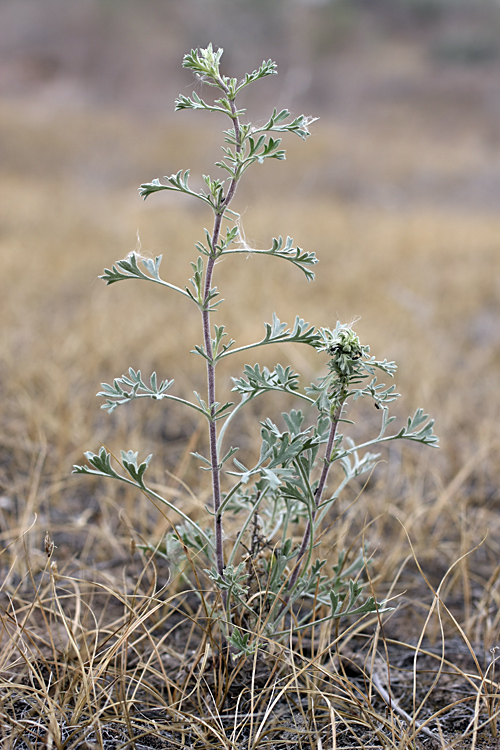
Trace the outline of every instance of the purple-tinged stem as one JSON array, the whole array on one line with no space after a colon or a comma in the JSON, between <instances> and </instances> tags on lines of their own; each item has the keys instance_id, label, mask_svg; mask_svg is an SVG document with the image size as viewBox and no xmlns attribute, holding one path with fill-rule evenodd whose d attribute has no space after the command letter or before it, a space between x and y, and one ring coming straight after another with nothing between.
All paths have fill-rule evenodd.
<instances>
[{"instance_id":1,"label":"purple-tinged stem","mask_svg":"<svg viewBox=\"0 0 500 750\"><path fill-rule=\"evenodd\" d=\"M216 400L215 385L215 365L213 361L213 355L211 337L210 304L209 298L216 258L216 247L219 241L223 216L235 194L238 180L233 177L223 202L223 209L216 214L211 241L212 245L212 253L208 259L205 278L204 297L204 305L202 313L204 347L207 358L207 385L208 405L211 417L209 424L209 439L213 497L216 564L218 574L223 577L224 571L222 516L219 512L221 503L220 472L217 444L217 427L215 419L215 404ZM231 100L231 107L234 115L232 119L237 143L236 151L240 153L241 149L239 142L240 129L235 106ZM227 92L226 87L222 84L221 88Z\"/></svg>"}]
</instances>

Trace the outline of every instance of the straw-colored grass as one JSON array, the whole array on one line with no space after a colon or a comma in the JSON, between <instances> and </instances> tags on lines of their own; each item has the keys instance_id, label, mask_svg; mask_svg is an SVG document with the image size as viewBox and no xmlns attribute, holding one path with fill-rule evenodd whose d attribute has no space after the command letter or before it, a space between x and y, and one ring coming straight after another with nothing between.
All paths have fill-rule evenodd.
<instances>
[{"instance_id":1,"label":"straw-colored grass","mask_svg":"<svg viewBox=\"0 0 500 750\"><path fill-rule=\"evenodd\" d=\"M378 598L393 596L394 613L359 623L341 622L337 631L320 630L310 639L270 648L268 657L231 664L220 654L208 596L202 605L174 579L165 561L140 556L135 546L143 541L158 543L172 521L137 493L69 474L86 449L131 449L156 454L152 467L158 487L186 511L202 519L210 489L188 453L203 446L204 433L192 419L171 406L135 403L108 416L94 397L100 385L132 367L176 380L179 393L202 387L203 368L190 351L199 336L196 310L146 284L128 282L106 289L96 275L139 245L145 255L164 254L163 274L182 287L189 274L194 245L209 217L173 196L141 203L133 191L137 183L185 167L207 169L196 132L158 124L139 140L140 125L108 115L28 124L11 109L4 111L0 125L16 153L0 178L2 335L0 341L0 536L1 544L0 719L2 747L11 748L286 748L444 748L497 747L498 682L495 664L499 633L499 455L500 219L491 214L420 204L376 209L374 201L347 201L328 191L322 159L334 140L340 150L346 135L322 122L315 141L291 150L288 164L264 168L263 181L250 183L239 201L247 242L263 247L277 234L287 234L320 257L316 283L307 285L296 271L251 259L229 260L217 268L217 283L226 301L220 316L239 343L260 335L272 312L291 322L296 314L319 326L361 317L356 330L377 356L397 360L400 419L422 405L435 419L442 446L439 452L415 446L387 451L366 487L359 486L343 500L323 544L332 562L341 547L358 549L365 540L372 556L371 585ZM312 378L322 366L300 347L266 351L265 363L288 362ZM257 450L259 412L243 419L233 432L247 453ZM402 147L389 166L393 174L410 173L419 157ZM442 168L455 173L471 166L466 154L456 158L443 147ZM360 143L361 161L374 171L387 168ZM280 403L262 399L261 412L279 418ZM85 132L91 144L100 143L101 155L85 158ZM374 414L354 414L370 430ZM25 171L16 171L22 154Z\"/></svg>"}]
</instances>

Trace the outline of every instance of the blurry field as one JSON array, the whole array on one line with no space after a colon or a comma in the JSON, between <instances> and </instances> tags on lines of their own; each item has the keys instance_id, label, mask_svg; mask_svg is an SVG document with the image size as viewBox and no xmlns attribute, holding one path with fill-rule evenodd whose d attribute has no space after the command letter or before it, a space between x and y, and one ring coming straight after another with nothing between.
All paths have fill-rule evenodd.
<instances>
[{"instance_id":1,"label":"blurry field","mask_svg":"<svg viewBox=\"0 0 500 750\"><path fill-rule=\"evenodd\" d=\"M135 248L148 255L164 254L163 276L183 287L189 275L194 246L210 216L174 196L159 196L142 203L134 190L140 182L189 165L194 176L217 157L215 120L206 138L193 128L157 122L146 134L135 120L96 114L86 122L63 118L34 124L6 107L0 125L11 154L23 154L24 170L14 174L15 159L1 178L2 339L1 352L2 541L15 569L23 570L18 537L36 559L48 528L55 542L60 566L76 555L97 562L122 553L133 533L158 541L158 513L146 500L109 485L70 475L71 465L103 443L116 454L123 448L155 453L156 481L189 505L194 501L165 470L188 482L201 514L209 488L187 451L203 447L204 437L191 417L172 407L138 402L107 416L94 396L100 385L132 367L176 380L179 394L203 386L203 364L188 352L199 339L197 311L148 284L129 282L106 288L96 275ZM390 451L346 519L347 527L374 521L366 533L382 575L382 591L411 550L399 521L407 528L419 559L436 586L440 576L463 554L482 544L463 564L472 572L465 591L458 573L453 580L454 597L472 618L480 591L494 572L498 553L499 410L500 284L500 219L494 214L417 204L394 209L338 199L321 187L325 160L348 136L323 120L308 143L289 143L288 161L257 169L238 199L248 243L265 248L272 236L291 234L297 244L318 254L317 281L308 284L297 270L242 257L224 262L217 271L217 283L226 301L219 316L239 345L260 336L273 311L290 323L296 314L319 326L360 317L357 329L374 354L399 362L397 412L402 419L422 405L435 419L442 446L438 452L416 446ZM289 363L313 379L324 364L299 347L264 352L264 364ZM385 170L415 169L421 153L409 142L386 159ZM258 451L258 413L236 429L247 451ZM380 171L379 154L387 145L387 132L371 133L373 159L362 157L367 170ZM269 400L260 407L276 419L282 406ZM91 129L94 153L84 153L86 129ZM458 150L456 169L461 170L468 154ZM360 416L374 430L372 413Z\"/></svg>"},{"instance_id":2,"label":"blurry field","mask_svg":"<svg viewBox=\"0 0 500 750\"><path fill-rule=\"evenodd\" d=\"M296 314L318 327L359 320L354 327L375 356L398 362L397 389L402 395L392 411L403 421L420 406L435 419L441 449L392 443L367 483L350 488L338 504L338 517L324 546L332 564L343 546L355 551L365 540L373 557L370 576L376 597L396 596L397 609L385 621L385 635L413 643L424 634L431 646L439 641L441 626L458 654L469 638L486 665L499 640L500 577L500 217L498 210L500 147L497 128L498 65L482 74L467 67L461 77L451 68L429 76L411 43L402 50L386 40L372 67L346 52L346 81L336 67L332 90L342 104L338 112L312 88L310 113L321 115L308 142L287 140L287 161L254 168L235 199L248 245L268 248L273 237L291 235L298 246L317 253L316 281L308 284L297 269L273 260L239 256L219 264L215 281L225 301L213 322L224 324L239 346L261 337L273 314L292 324ZM154 457L150 470L159 491L196 518L209 523L205 507L210 501L210 482L189 452L205 450L204 425L170 404L138 401L107 415L95 395L100 386L132 368L174 380L177 395L204 390L204 363L189 351L201 340L196 308L146 282L123 282L107 288L96 276L133 250L152 257L163 253L162 277L184 288L196 244L210 225L210 214L178 196L164 193L141 202L136 189L143 182L190 167L194 187L220 156L220 122L191 113L170 114L98 103L69 107L40 98L8 97L0 101L0 426L0 599L6 619L0 638L10 676L17 669L17 627L33 634L33 650L49 660L43 627L37 631L46 600L49 623L66 621L61 613L54 615L51 592L35 606L30 599L49 563L43 546L46 531L56 546L51 560L68 588L67 609L76 620L85 577L99 576L109 600L98 609L95 640L131 591L156 591L167 581L169 567L159 561L158 580L147 565L137 577L137 542L158 543L173 520L143 497L114 484L71 475L71 465L84 463L83 451L132 449ZM233 426L229 441L240 446L243 460L259 451L259 420L297 405L266 396ZM258 351L260 364L289 364L310 380L324 373L325 361L301 347L284 346ZM219 401L230 398L231 375L238 376L248 359L229 358L220 367ZM354 407L357 434L369 439L378 430L378 412ZM84 615L77 627L80 649L95 636ZM256 100L257 118L268 115L268 102ZM402 65L393 76L394 53Z\"/></svg>"}]
</instances>

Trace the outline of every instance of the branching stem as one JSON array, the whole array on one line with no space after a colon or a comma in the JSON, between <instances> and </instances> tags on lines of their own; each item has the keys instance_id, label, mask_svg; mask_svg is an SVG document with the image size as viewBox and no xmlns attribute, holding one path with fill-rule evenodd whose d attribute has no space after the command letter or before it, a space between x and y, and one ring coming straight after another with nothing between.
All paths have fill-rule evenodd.
<instances>
[{"instance_id":1,"label":"branching stem","mask_svg":"<svg viewBox=\"0 0 500 750\"><path fill-rule=\"evenodd\" d=\"M332 462L332 454L337 430L345 400L345 395L338 403L333 414L325 454L321 476L315 494L314 506L306 526L293 571L288 584L287 591L292 593L301 571L303 559L309 545L312 554L312 535L316 513L321 503L328 475Z\"/></svg>"}]
</instances>

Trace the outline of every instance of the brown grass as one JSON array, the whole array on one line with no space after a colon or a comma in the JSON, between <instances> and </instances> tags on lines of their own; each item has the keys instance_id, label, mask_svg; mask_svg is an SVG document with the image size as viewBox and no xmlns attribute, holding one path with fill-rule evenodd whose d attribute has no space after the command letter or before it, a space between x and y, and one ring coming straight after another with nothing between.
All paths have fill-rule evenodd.
<instances>
[{"instance_id":1,"label":"brown grass","mask_svg":"<svg viewBox=\"0 0 500 750\"><path fill-rule=\"evenodd\" d=\"M273 311L289 322L297 314L319 326L360 317L357 329L376 355L399 361L400 419L422 405L435 419L442 446L439 453L415 446L390 448L365 489L359 486L339 504L339 518L323 544L332 561L341 546L357 548L365 539L373 556L372 585L377 597L393 596L396 610L386 617L317 633L314 642L299 638L292 648L275 646L266 659L230 665L218 653L216 629L193 595L183 594L164 562L141 557L134 546L143 541L158 543L171 521L143 497L109 484L69 475L85 449L131 449L156 454L152 468L156 484L186 511L201 519L210 492L188 451L202 448L204 436L194 421L175 408L137 403L108 417L93 396L100 385L132 367L176 379L179 393L202 387L202 369L190 351L198 337L196 312L162 291L132 281L106 289L96 276L139 244L146 255L164 254L163 275L183 287L195 245L210 217L174 196L141 203L133 193L137 183L183 167L206 169L205 141L189 129L154 122L146 135L135 121L108 115L34 123L12 107L0 114L0 125L14 155L0 178L2 335L0 343L0 524L1 556L0 711L5 748L142 747L385 747L497 747L498 684L495 663L499 629L499 362L500 219L496 215L416 201L401 206L381 205L370 195L351 201L327 181L325 154L344 152L349 132L321 122L314 140L290 148L288 164L269 167L239 195L247 241L263 248L276 234L291 234L300 246L316 251L320 258L315 285L307 285L296 270L253 259L228 260L219 267L217 282L226 300L219 316L240 344L260 335ZM379 157L388 134L381 130L358 137L357 168L367 165L370 183L416 173L420 152L402 141L387 160ZM299 347L265 352L264 363L287 362L313 379L321 366ZM470 169L474 154L436 146L433 163L449 175ZM241 421L234 435L248 453L256 450L259 412ZM261 408L278 418L280 405L268 399ZM359 419L371 429L373 415L360 412Z\"/></svg>"}]
</instances>

